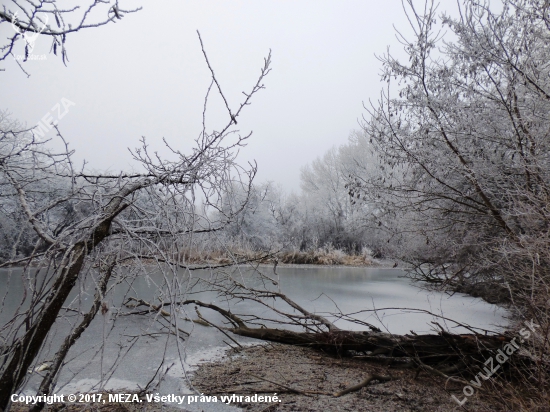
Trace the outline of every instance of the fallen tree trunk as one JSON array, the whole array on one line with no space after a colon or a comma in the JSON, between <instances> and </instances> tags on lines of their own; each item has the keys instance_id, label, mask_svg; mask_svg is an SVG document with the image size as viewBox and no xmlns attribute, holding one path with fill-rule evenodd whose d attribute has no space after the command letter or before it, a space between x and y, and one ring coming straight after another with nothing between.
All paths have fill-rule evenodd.
<instances>
[{"instance_id":1,"label":"fallen tree trunk","mask_svg":"<svg viewBox=\"0 0 550 412\"><path fill-rule=\"evenodd\" d=\"M196 300L187 300L174 305L188 305L192 304L213 310L224 316L232 326L224 329L236 335L267 341L313 348L342 356L364 353L370 358L383 357L389 360L396 359L407 360L409 365L445 376L455 375L466 369L477 372L487 365L487 360L499 355L506 358L519 349L517 338L504 334L485 335L477 333L463 334L452 334L442 329L436 334L418 334L396 335L375 330L367 331L350 331L337 328L327 319L316 314L314 319L324 330L302 332L285 329L262 327L249 327L244 320L230 311L210 303L206 303ZM132 299L139 304L130 306L147 306L152 312L164 313L163 305L153 305L149 303ZM529 357L516 353L513 361L520 361L527 365L533 363ZM306 316L310 313L297 305L291 307L302 309ZM312 330L311 325L305 330Z\"/></svg>"},{"instance_id":2,"label":"fallen tree trunk","mask_svg":"<svg viewBox=\"0 0 550 412\"><path fill-rule=\"evenodd\" d=\"M343 355L350 351L357 352L368 352L372 355L384 355L394 358L410 358L419 360L423 363L430 365L461 360L468 356L472 359L483 360L502 347L507 340L505 336L491 336L467 334L463 335L455 335L443 332L439 334L415 335L396 335L380 332L340 330L314 333L306 332L296 332L282 329L238 327L230 329L232 333L239 335L267 341L309 347Z\"/></svg>"},{"instance_id":3,"label":"fallen tree trunk","mask_svg":"<svg viewBox=\"0 0 550 412\"><path fill-rule=\"evenodd\" d=\"M490 384L494 394L503 389L513 396L526 387L525 382L544 382L544 375L534 373L550 369L550 362L535 350L533 341L546 339L548 332L535 322L544 323L535 318L524 322L525 327L514 331L496 332L461 323L450 318L421 309L407 308L383 308L359 310L349 314L342 313L334 301L338 312L329 314L333 318L361 325L367 330L361 331L343 330L321 314L309 311L281 292L278 274L274 271L276 278L269 277L255 267L249 271L239 270L219 272L196 278L191 289L195 291L208 292L212 303L196 300L166 301L160 296L155 304L131 297L124 304L133 310L126 315L156 314L159 320L166 311L174 318L186 313L184 306L191 305L212 310L223 317L218 328L235 335L267 341L310 348L334 354L384 363L386 367L412 368L416 370L416 377L422 371L444 378L446 383L455 382L462 388L470 387L473 392L487 390L481 383L498 374L499 380L491 379ZM430 322L439 328L432 333L397 335L383 332L377 327L367 322L369 311L375 315L382 310L400 310L404 312L422 312L468 332L462 334L452 333L435 321ZM277 379L258 377L279 386L283 390L304 395L321 394L337 397L358 390L374 381L385 381L398 377L376 371L354 386L341 385L330 393L313 388L304 390L297 389L286 382L278 383ZM224 385L222 393L229 393ZM266 388L255 388L256 392Z\"/></svg>"}]
</instances>

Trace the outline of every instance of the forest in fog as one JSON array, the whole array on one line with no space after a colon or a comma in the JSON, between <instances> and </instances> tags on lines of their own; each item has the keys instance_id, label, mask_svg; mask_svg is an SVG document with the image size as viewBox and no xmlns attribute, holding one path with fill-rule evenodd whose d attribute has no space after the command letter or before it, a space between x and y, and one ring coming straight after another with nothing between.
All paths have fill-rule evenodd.
<instances>
[{"instance_id":1,"label":"forest in fog","mask_svg":"<svg viewBox=\"0 0 550 412\"><path fill-rule=\"evenodd\" d=\"M213 98L225 102L226 126L211 131L207 117L193 149L186 152L167 145L173 157L167 160L150 149L145 137L133 151L134 171L117 173L90 172L75 163L61 126L55 126L55 138L66 149L54 151L6 110L0 113L0 264L3 268L22 267L26 294L16 315L0 329L0 409L9 404L9 395L26 382L27 370L37 362L53 325L62 317L74 326L56 352L51 367L40 385L40 393L51 393L66 356L117 285L145 275L150 264L165 275L156 304L132 297L137 304L158 315L179 334L175 313L186 305L204 306L226 317L234 332L255 337L245 321L223 308L188 298L194 286L234 299L290 301L282 292L261 292L256 283L250 285L221 272L212 276L207 285L191 282L196 267L212 270L234 264L267 263L276 263L367 264L378 258L404 263L408 277L445 292L465 292L508 307L514 318L509 330L518 330L528 319L539 325L538 334L515 359L508 380L524 384L521 390L502 384L515 405L548 404L550 365L550 3L542 0L502 0L497 10L484 1L464 0L459 18L447 15L430 2L418 9L411 0L405 3L413 35L397 35L407 55L403 60L388 54L380 56L383 89L377 100L365 105L359 129L351 133L346 144L335 147L302 168L299 192L287 192L279 182L259 182L255 178L259 165L239 163L238 152L253 136L236 131L237 120L269 81L272 54L266 54L258 75L237 105L228 104L206 45L199 41L212 82L201 105L205 112ZM290 303L306 320L289 319L310 331L310 324L336 334L338 330L325 319ZM57 27L42 28L42 35L50 36L60 56L64 56L65 36L75 30L60 20ZM65 307L70 292L93 280L95 295L85 304L76 299ZM480 358L455 362L444 373L477 369ZM0 19L32 32L33 25L0 11ZM2 49L4 60L20 37L14 36ZM118 17L118 6L111 6L106 23ZM183 269L185 281L169 277ZM24 6L40 15L37 7L30 2ZM57 16L71 11L51 11Z\"/></svg>"}]
</instances>

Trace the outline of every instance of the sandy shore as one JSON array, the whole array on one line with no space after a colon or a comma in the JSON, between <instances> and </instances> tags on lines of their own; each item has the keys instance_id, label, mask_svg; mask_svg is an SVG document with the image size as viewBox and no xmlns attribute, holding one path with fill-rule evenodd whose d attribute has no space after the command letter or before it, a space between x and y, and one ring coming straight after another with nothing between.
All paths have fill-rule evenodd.
<instances>
[{"instance_id":1,"label":"sandy shore","mask_svg":"<svg viewBox=\"0 0 550 412\"><path fill-rule=\"evenodd\" d=\"M192 385L202 394L212 396L236 396L230 405L252 412L297 411L313 412L320 411L418 412L477 411L506 411L489 398L481 398L479 392L470 397L462 409L451 395L463 400L462 385L452 383L445 385L445 379L422 373L415 380L415 371L380 364L352 358L339 358L306 348L275 344L262 344L229 351L218 361L200 363L196 371L192 372ZM142 402L135 404L110 403L101 405L52 405L46 410L61 412L91 411L114 412L151 412L155 411L176 412L186 411L167 405ZM390 376L392 380L385 382L373 381L363 388L336 398L334 394L356 385L372 374ZM279 402L246 402L246 396L277 396ZM208 412L215 406L202 403L200 410ZM29 410L16 405L10 410L17 412Z\"/></svg>"},{"instance_id":2,"label":"sandy shore","mask_svg":"<svg viewBox=\"0 0 550 412\"><path fill-rule=\"evenodd\" d=\"M462 386L454 384L445 385L444 379L423 373L415 380L415 371L391 368L357 359L332 357L314 350L283 345L267 344L228 352L224 359L217 362L201 364L194 374L192 380L195 387L206 394L215 395L235 394L244 396L277 394L280 403L258 403L236 402L236 405L247 411L363 411L381 412L426 411L464 411L452 398L452 393L461 400ZM374 381L359 390L340 397L334 397L333 394L361 382L370 374L391 375L392 380L384 383ZM488 399L483 399L477 394L469 398L465 405L467 411L503 411ZM296 394L293 390L304 392Z\"/></svg>"}]
</instances>

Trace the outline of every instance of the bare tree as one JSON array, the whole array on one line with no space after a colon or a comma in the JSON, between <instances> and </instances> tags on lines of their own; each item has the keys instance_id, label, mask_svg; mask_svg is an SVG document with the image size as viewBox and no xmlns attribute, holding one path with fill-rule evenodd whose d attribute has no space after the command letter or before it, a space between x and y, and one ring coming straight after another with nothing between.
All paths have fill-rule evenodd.
<instances>
[{"instance_id":1,"label":"bare tree","mask_svg":"<svg viewBox=\"0 0 550 412\"><path fill-rule=\"evenodd\" d=\"M191 153L186 154L167 145L172 152L174 160L166 160L151 152L145 140L131 153L142 170L135 173L118 175L92 174L76 169L69 150L56 153L49 150L44 142L36 141L30 131L8 122L3 123L0 138L0 182L4 196L15 200L11 207L26 218L14 240L10 240L11 255L1 266L23 265L24 292L19 306L9 321L1 326L2 340L0 351L0 409L7 409L11 396L27 379L29 369L43 348L49 333L56 322L77 312L78 317L70 319L71 329L55 353L51 366L40 387L40 393L51 393L68 352L99 311L109 310L105 306L106 296L112 292L114 275L128 279L139 275L147 262L165 274L165 295L174 300L186 290L188 271L173 278L180 268L189 268L185 252L196 234L214 233L233 220L249 199L245 196L240 204L218 221L209 221L207 211L220 206L236 187L242 187L245 193L249 193L256 170L254 163L247 170L236 163L237 150L244 145L251 134L242 135L234 127L236 119L255 94L264 87L262 82L270 70L270 54L265 60L257 82L234 110L227 103L228 121L218 132L207 132L206 111L212 88L216 87L218 96L227 102L203 48L204 56L212 75L212 81L205 98L202 130ZM92 306L84 305L78 300L68 301L69 294L84 283L93 285L95 291ZM34 248L27 254L17 253L22 234L29 230L33 232ZM60 131L56 128L58 138L65 142Z\"/></svg>"}]
</instances>

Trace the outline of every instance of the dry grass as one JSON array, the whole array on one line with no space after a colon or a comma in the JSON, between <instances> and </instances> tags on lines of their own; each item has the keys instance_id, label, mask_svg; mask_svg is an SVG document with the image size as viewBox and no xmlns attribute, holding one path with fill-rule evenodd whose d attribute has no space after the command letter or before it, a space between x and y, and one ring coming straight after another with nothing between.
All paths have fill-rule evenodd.
<instances>
[{"instance_id":1,"label":"dry grass","mask_svg":"<svg viewBox=\"0 0 550 412\"><path fill-rule=\"evenodd\" d=\"M262 263L272 263L276 259L279 263L290 264L336 265L353 266L367 266L372 264L372 258L368 249L364 249L362 253L358 254L349 254L341 250L330 246L313 250L305 251L294 250L271 253L242 248L229 248L225 250L201 250L195 249L180 255L180 259L190 264L229 264L249 260L253 260Z\"/></svg>"},{"instance_id":2,"label":"dry grass","mask_svg":"<svg viewBox=\"0 0 550 412\"><path fill-rule=\"evenodd\" d=\"M368 255L364 254L350 255L338 249L328 248L321 248L321 249L306 251L298 251L280 252L277 256L281 263L294 264L336 265L357 266L363 266L372 264L372 258Z\"/></svg>"}]
</instances>

